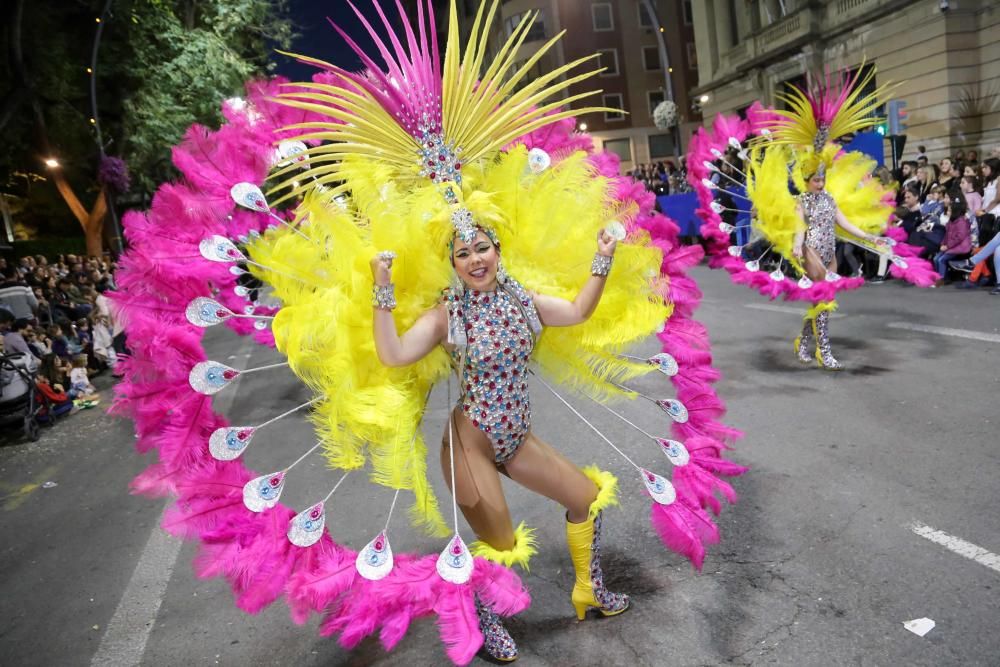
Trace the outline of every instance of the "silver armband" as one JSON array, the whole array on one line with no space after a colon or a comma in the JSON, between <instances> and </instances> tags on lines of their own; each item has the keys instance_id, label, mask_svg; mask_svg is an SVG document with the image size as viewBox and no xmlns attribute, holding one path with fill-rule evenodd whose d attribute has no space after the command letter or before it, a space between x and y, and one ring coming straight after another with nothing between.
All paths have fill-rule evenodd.
<instances>
[{"instance_id":1,"label":"silver armband","mask_svg":"<svg viewBox=\"0 0 1000 667\"><path fill-rule=\"evenodd\" d=\"M604 277L608 275L613 261L613 256L606 256L596 252L591 267L591 274L594 276Z\"/></svg>"},{"instance_id":2,"label":"silver armband","mask_svg":"<svg viewBox=\"0 0 1000 667\"><path fill-rule=\"evenodd\" d=\"M373 307L385 310L393 310L397 306L394 290L394 284L390 283L389 285L383 286L375 285L373 288L373 300L372 298Z\"/></svg>"}]
</instances>

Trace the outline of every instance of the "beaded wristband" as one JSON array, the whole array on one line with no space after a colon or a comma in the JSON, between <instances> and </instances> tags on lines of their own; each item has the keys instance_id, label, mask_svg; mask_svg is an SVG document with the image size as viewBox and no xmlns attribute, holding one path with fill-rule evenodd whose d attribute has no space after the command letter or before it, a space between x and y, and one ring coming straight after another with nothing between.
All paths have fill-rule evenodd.
<instances>
[{"instance_id":1,"label":"beaded wristband","mask_svg":"<svg viewBox=\"0 0 1000 667\"><path fill-rule=\"evenodd\" d=\"M597 253L594 257L591 267L591 274L594 276L606 277L609 273L613 260L613 256L607 256Z\"/></svg>"},{"instance_id":2,"label":"beaded wristband","mask_svg":"<svg viewBox=\"0 0 1000 667\"><path fill-rule=\"evenodd\" d=\"M372 298L373 307L385 310L393 310L397 306L394 290L395 285L391 283L385 286L373 285L373 300Z\"/></svg>"}]
</instances>

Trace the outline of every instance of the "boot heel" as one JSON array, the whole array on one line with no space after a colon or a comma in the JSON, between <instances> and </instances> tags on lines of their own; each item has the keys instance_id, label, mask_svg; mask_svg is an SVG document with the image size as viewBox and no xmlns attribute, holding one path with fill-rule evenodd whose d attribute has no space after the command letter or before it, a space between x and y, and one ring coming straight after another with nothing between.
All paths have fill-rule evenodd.
<instances>
[{"instance_id":1,"label":"boot heel","mask_svg":"<svg viewBox=\"0 0 1000 667\"><path fill-rule=\"evenodd\" d=\"M573 602L573 605L576 611L578 621L583 621L586 617L586 613L589 606L587 603L583 603Z\"/></svg>"}]
</instances>

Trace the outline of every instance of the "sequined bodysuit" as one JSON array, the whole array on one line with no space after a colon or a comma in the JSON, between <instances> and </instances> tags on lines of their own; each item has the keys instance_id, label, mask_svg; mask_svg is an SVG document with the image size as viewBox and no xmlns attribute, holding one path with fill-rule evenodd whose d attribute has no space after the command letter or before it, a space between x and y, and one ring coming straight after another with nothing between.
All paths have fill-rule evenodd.
<instances>
[{"instance_id":1,"label":"sequined bodysuit","mask_svg":"<svg viewBox=\"0 0 1000 667\"><path fill-rule=\"evenodd\" d=\"M816 251L824 265L829 264L835 256L835 223L837 207L835 201L831 195L825 191L818 192L807 192L799 195L799 200L807 226L804 244Z\"/></svg>"},{"instance_id":2,"label":"sequined bodysuit","mask_svg":"<svg viewBox=\"0 0 1000 667\"><path fill-rule=\"evenodd\" d=\"M453 346L451 353L458 371L462 394L457 404L473 425L485 434L492 444L495 463L502 464L514 455L530 428L530 403L527 387L528 365L536 336L541 326L531 298L523 288L512 281L493 292L464 291L461 295L449 290L444 298L449 317L449 344Z\"/></svg>"}]
</instances>

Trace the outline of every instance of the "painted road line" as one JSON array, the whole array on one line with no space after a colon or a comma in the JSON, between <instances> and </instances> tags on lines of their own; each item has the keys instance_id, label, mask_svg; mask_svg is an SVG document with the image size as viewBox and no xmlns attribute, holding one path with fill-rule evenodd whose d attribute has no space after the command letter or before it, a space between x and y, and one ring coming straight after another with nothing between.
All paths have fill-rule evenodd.
<instances>
[{"instance_id":1,"label":"painted road line","mask_svg":"<svg viewBox=\"0 0 1000 667\"><path fill-rule=\"evenodd\" d=\"M745 307L752 309L796 315L800 317L804 316L808 306L805 305L800 308L770 304L744 304ZM830 314L832 318L841 318L846 316L841 313L834 312Z\"/></svg>"},{"instance_id":2,"label":"painted road line","mask_svg":"<svg viewBox=\"0 0 1000 667\"><path fill-rule=\"evenodd\" d=\"M983 341L989 342L1000 343L1000 334L993 334L989 333L919 324L914 324L903 322L894 322L887 324L888 328L943 335Z\"/></svg>"},{"instance_id":3,"label":"painted road line","mask_svg":"<svg viewBox=\"0 0 1000 667\"><path fill-rule=\"evenodd\" d=\"M107 627L97 651L90 662L92 666L130 667L140 665L161 604L182 546L182 540L169 535L161 527L158 520L153 526L150 536L120 601ZM223 414L230 409L235 402L241 376L212 403L215 410ZM246 338L242 344L237 357L245 368L253 341Z\"/></svg>"},{"instance_id":4,"label":"painted road line","mask_svg":"<svg viewBox=\"0 0 1000 667\"><path fill-rule=\"evenodd\" d=\"M913 522L909 527L914 533L946 548L955 553L975 561L995 571L1000 573L1000 555L992 553L976 545L918 522Z\"/></svg>"}]
</instances>

